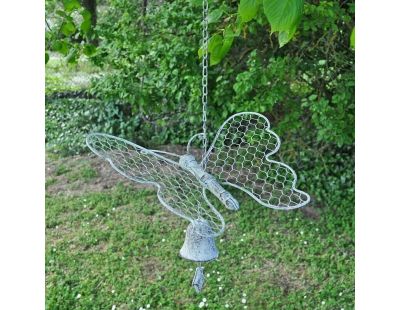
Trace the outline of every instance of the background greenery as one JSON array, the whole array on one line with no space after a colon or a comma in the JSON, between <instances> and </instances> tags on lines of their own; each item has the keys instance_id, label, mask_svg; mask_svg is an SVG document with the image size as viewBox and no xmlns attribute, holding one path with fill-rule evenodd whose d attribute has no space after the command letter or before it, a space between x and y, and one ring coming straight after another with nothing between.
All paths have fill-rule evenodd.
<instances>
[{"instance_id":1,"label":"background greenery","mask_svg":"<svg viewBox=\"0 0 400 310\"><path fill-rule=\"evenodd\" d=\"M184 223L159 210L152 193L131 191L122 185L96 193L69 194L64 190L47 192L47 308L52 309L102 309L113 306L112 300L129 308L140 308L148 300L153 308L197 307L205 295L210 308L220 309L229 300L240 309L242 290L248 294L248 308L253 309L328 309L353 308L354 286L354 54L350 40L354 24L354 1L304 1L301 18L289 25L290 39L283 42L279 30L272 34L270 21L260 1L210 1L210 32L214 38L219 35L223 41L233 37L228 50L223 53L217 48L213 57L217 59L210 68L209 132L211 137L224 119L235 112L252 111L263 113L271 120L272 128L283 139L279 157L298 171L300 188L310 193L313 199L311 207L318 216L309 217L307 212L277 213L257 207L247 200L242 200L245 205L238 214L225 215L235 226L226 230L231 240L225 244L226 252L214 268L230 275L222 292L217 290L218 283L209 282L204 296L196 296L186 287L191 274L182 272L189 264L175 258L183 237ZM200 84L201 24L201 2L195 0L155 1L117 0L97 1L95 21L89 7L71 1L46 0L47 31L46 98L46 144L50 161L59 164L59 172L48 176L48 187L56 186L63 175L72 185L80 178L88 182L96 176L95 168L83 175L79 175L80 166L67 169L59 162L86 152L83 135L93 130L115 134L146 146L185 144L190 136L201 130ZM159 257L160 281L153 280L147 273L139 277L136 271L142 269L146 257ZM136 213L126 211L127 218L107 218L107 210L124 205L139 207ZM152 218L167 216L167 224L145 225L129 218L141 213ZM286 268L289 284L275 283L267 265ZM246 241L253 253L252 262L240 261L243 249L239 241L244 232L253 243ZM257 272L248 274L244 271L257 260L263 262L264 279ZM167 242L159 248L157 239L165 235L164 225L174 225ZM145 244L144 257L134 250L133 240ZM69 250L70 238L85 245L75 250ZM76 229L88 220L95 226L88 231ZM84 212L80 209L84 198L91 202L91 209ZM108 280L118 286L117 295L109 293ZM107 250L96 253L97 242L104 242ZM55 226L64 227L63 233L56 232ZM301 231L308 236L306 248ZM51 250L56 243L60 246L55 253ZM305 283L295 286L296 278ZM82 294L86 298L76 299L76 294ZM299 268L305 273L296 277ZM274 233L284 232L278 239ZM177 306L178 299L185 301ZM117 260L124 255L125 261Z\"/></svg>"}]
</instances>

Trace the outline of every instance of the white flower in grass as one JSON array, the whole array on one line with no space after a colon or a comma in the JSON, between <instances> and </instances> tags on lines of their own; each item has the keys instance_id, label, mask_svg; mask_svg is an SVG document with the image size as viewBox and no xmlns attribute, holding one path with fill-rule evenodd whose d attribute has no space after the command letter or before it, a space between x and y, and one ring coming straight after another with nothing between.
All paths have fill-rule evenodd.
<instances>
[{"instance_id":1,"label":"white flower in grass","mask_svg":"<svg viewBox=\"0 0 400 310\"><path fill-rule=\"evenodd\" d=\"M245 297L247 296L246 293L243 293L242 296Z\"/></svg>"},{"instance_id":2,"label":"white flower in grass","mask_svg":"<svg viewBox=\"0 0 400 310\"><path fill-rule=\"evenodd\" d=\"M115 310L116 309L116 305L113 305L111 309L111 310Z\"/></svg>"},{"instance_id":3,"label":"white flower in grass","mask_svg":"<svg viewBox=\"0 0 400 310\"><path fill-rule=\"evenodd\" d=\"M322 301L321 304L324 305L325 305L325 301Z\"/></svg>"},{"instance_id":4,"label":"white flower in grass","mask_svg":"<svg viewBox=\"0 0 400 310\"><path fill-rule=\"evenodd\" d=\"M224 289L220 286L219 289L220 290Z\"/></svg>"},{"instance_id":5,"label":"white flower in grass","mask_svg":"<svg viewBox=\"0 0 400 310\"><path fill-rule=\"evenodd\" d=\"M97 217L100 215L96 214L96 218Z\"/></svg>"},{"instance_id":6,"label":"white flower in grass","mask_svg":"<svg viewBox=\"0 0 400 310\"><path fill-rule=\"evenodd\" d=\"M220 282L221 280L220 276L219 278L218 276L217 281Z\"/></svg>"},{"instance_id":7,"label":"white flower in grass","mask_svg":"<svg viewBox=\"0 0 400 310\"><path fill-rule=\"evenodd\" d=\"M205 304L202 300L199 304L199 308L203 308Z\"/></svg>"},{"instance_id":8,"label":"white flower in grass","mask_svg":"<svg viewBox=\"0 0 400 310\"><path fill-rule=\"evenodd\" d=\"M220 273L218 270L217 272L218 276Z\"/></svg>"},{"instance_id":9,"label":"white flower in grass","mask_svg":"<svg viewBox=\"0 0 400 310\"><path fill-rule=\"evenodd\" d=\"M243 236L245 237L246 235L244 232Z\"/></svg>"},{"instance_id":10,"label":"white flower in grass","mask_svg":"<svg viewBox=\"0 0 400 310\"><path fill-rule=\"evenodd\" d=\"M279 235L279 232L274 233L277 235Z\"/></svg>"},{"instance_id":11,"label":"white flower in grass","mask_svg":"<svg viewBox=\"0 0 400 310\"><path fill-rule=\"evenodd\" d=\"M112 292L113 295L115 292L115 290L110 291Z\"/></svg>"},{"instance_id":12,"label":"white flower in grass","mask_svg":"<svg viewBox=\"0 0 400 310\"><path fill-rule=\"evenodd\" d=\"M297 221L300 219L296 218L294 219Z\"/></svg>"},{"instance_id":13,"label":"white flower in grass","mask_svg":"<svg viewBox=\"0 0 400 310\"><path fill-rule=\"evenodd\" d=\"M165 242L165 239L163 237L162 242Z\"/></svg>"},{"instance_id":14,"label":"white flower in grass","mask_svg":"<svg viewBox=\"0 0 400 310\"><path fill-rule=\"evenodd\" d=\"M243 308L246 309L248 308L246 304Z\"/></svg>"},{"instance_id":15,"label":"white flower in grass","mask_svg":"<svg viewBox=\"0 0 400 310\"><path fill-rule=\"evenodd\" d=\"M317 228L314 230L318 232L320 230Z\"/></svg>"},{"instance_id":16,"label":"white flower in grass","mask_svg":"<svg viewBox=\"0 0 400 310\"><path fill-rule=\"evenodd\" d=\"M304 231L300 231L300 234L303 235L304 233Z\"/></svg>"},{"instance_id":17,"label":"white flower in grass","mask_svg":"<svg viewBox=\"0 0 400 310\"><path fill-rule=\"evenodd\" d=\"M77 294L76 299L77 299L81 298L81 294Z\"/></svg>"},{"instance_id":18,"label":"white flower in grass","mask_svg":"<svg viewBox=\"0 0 400 310\"><path fill-rule=\"evenodd\" d=\"M245 240L243 238L239 241L243 242Z\"/></svg>"},{"instance_id":19,"label":"white flower in grass","mask_svg":"<svg viewBox=\"0 0 400 310\"><path fill-rule=\"evenodd\" d=\"M308 296L304 295L304 299L308 298L306 297Z\"/></svg>"},{"instance_id":20,"label":"white flower in grass","mask_svg":"<svg viewBox=\"0 0 400 310\"><path fill-rule=\"evenodd\" d=\"M341 292L340 291L339 296L342 296L343 293Z\"/></svg>"},{"instance_id":21,"label":"white flower in grass","mask_svg":"<svg viewBox=\"0 0 400 310\"><path fill-rule=\"evenodd\" d=\"M341 308L341 310L346 310L343 308Z\"/></svg>"},{"instance_id":22,"label":"white flower in grass","mask_svg":"<svg viewBox=\"0 0 400 310\"><path fill-rule=\"evenodd\" d=\"M307 245L308 242L306 241L304 241L304 245Z\"/></svg>"},{"instance_id":23,"label":"white flower in grass","mask_svg":"<svg viewBox=\"0 0 400 310\"><path fill-rule=\"evenodd\" d=\"M247 301L245 298L242 298L241 301L244 305Z\"/></svg>"},{"instance_id":24,"label":"white flower in grass","mask_svg":"<svg viewBox=\"0 0 400 310\"><path fill-rule=\"evenodd\" d=\"M210 275L211 274L207 273L207 277L210 277Z\"/></svg>"},{"instance_id":25,"label":"white flower in grass","mask_svg":"<svg viewBox=\"0 0 400 310\"><path fill-rule=\"evenodd\" d=\"M222 238L221 237L220 242L223 242L225 240Z\"/></svg>"},{"instance_id":26,"label":"white flower in grass","mask_svg":"<svg viewBox=\"0 0 400 310\"><path fill-rule=\"evenodd\" d=\"M117 209L114 207L113 206L112 211L115 211Z\"/></svg>"},{"instance_id":27,"label":"white flower in grass","mask_svg":"<svg viewBox=\"0 0 400 310\"><path fill-rule=\"evenodd\" d=\"M225 308L229 308L229 304L225 304Z\"/></svg>"},{"instance_id":28,"label":"white flower in grass","mask_svg":"<svg viewBox=\"0 0 400 310\"><path fill-rule=\"evenodd\" d=\"M208 299L204 298L201 300L205 303L207 300Z\"/></svg>"},{"instance_id":29,"label":"white flower in grass","mask_svg":"<svg viewBox=\"0 0 400 310\"><path fill-rule=\"evenodd\" d=\"M146 308L150 308L150 304L148 304L147 303Z\"/></svg>"}]
</instances>

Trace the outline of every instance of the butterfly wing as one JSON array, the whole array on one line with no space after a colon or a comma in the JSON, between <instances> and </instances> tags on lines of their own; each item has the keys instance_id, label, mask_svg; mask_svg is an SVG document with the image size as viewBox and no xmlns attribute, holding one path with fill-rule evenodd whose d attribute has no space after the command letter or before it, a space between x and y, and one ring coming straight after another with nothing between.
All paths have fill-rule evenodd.
<instances>
[{"instance_id":1,"label":"butterfly wing","mask_svg":"<svg viewBox=\"0 0 400 310\"><path fill-rule=\"evenodd\" d=\"M219 179L221 183L233 186L240 189L248 194L258 202L264 206L276 209L292 209L301 207L308 203L310 199L308 194L295 188L297 179L296 172L286 164L270 159L270 156L277 152L280 146L280 139L274 132L269 129L270 125L268 119L261 114L244 112L236 114L227 119L217 132L216 136L202 162L208 172Z\"/></svg>"},{"instance_id":2,"label":"butterfly wing","mask_svg":"<svg viewBox=\"0 0 400 310\"><path fill-rule=\"evenodd\" d=\"M194 224L195 228L198 226L198 233L204 236L216 236L222 233L224 228L224 221L222 217L205 196L205 191L195 176L181 167L174 161L161 155L159 152L148 150L126 140L106 134L94 133L88 135L86 141L89 148L96 154L109 162L115 170L129 179L137 182L151 184L157 188L157 195L160 202L169 210L179 216L188 220ZM210 229L204 230L204 225L196 225L197 221L207 222Z\"/></svg>"}]
</instances>

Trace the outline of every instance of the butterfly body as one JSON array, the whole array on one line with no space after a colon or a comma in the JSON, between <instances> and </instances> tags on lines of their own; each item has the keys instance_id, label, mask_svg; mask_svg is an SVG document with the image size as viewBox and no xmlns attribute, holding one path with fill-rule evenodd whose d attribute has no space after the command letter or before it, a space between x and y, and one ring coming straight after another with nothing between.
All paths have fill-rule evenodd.
<instances>
[{"instance_id":1,"label":"butterfly body","mask_svg":"<svg viewBox=\"0 0 400 310\"><path fill-rule=\"evenodd\" d=\"M201 183L207 189L218 198L223 205L230 210L235 210L235 211L239 209L239 203L228 191L224 189L212 175L204 171L200 164L196 160L194 156L189 154L184 155L180 156L179 163L183 168L189 170Z\"/></svg>"}]
</instances>

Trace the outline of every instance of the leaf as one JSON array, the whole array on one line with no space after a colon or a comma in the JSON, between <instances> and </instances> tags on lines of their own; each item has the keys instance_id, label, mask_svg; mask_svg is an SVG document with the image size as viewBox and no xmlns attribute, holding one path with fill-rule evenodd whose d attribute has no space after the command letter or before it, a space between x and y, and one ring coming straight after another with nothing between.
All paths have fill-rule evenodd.
<instances>
[{"instance_id":1,"label":"leaf","mask_svg":"<svg viewBox=\"0 0 400 310\"><path fill-rule=\"evenodd\" d=\"M303 0L263 0L264 13L266 16L271 26L271 33L278 32L278 38L280 46L281 47L291 40L293 36L300 21L302 15L304 2Z\"/></svg>"},{"instance_id":2,"label":"leaf","mask_svg":"<svg viewBox=\"0 0 400 310\"><path fill-rule=\"evenodd\" d=\"M69 22L64 22L62 26L61 27L61 31L65 36L69 36L75 33L76 29L76 28L73 22L67 21Z\"/></svg>"},{"instance_id":3,"label":"leaf","mask_svg":"<svg viewBox=\"0 0 400 310\"><path fill-rule=\"evenodd\" d=\"M229 51L232 45L234 38L235 34L231 27L229 27L225 29L223 38L220 34L213 35L209 42L210 62L210 66L215 65L219 63L226 55Z\"/></svg>"},{"instance_id":4,"label":"leaf","mask_svg":"<svg viewBox=\"0 0 400 310\"><path fill-rule=\"evenodd\" d=\"M69 48L67 42L63 40L58 40L60 41L56 41L53 46L53 49L58 52L65 56L68 54Z\"/></svg>"},{"instance_id":5,"label":"leaf","mask_svg":"<svg viewBox=\"0 0 400 310\"><path fill-rule=\"evenodd\" d=\"M355 27L353 27L353 29L351 33L350 40L350 47L353 49L355 49Z\"/></svg>"},{"instance_id":6,"label":"leaf","mask_svg":"<svg viewBox=\"0 0 400 310\"><path fill-rule=\"evenodd\" d=\"M253 19L256 15L258 11L260 3L259 0L240 0L238 11L239 15L241 18L242 22L247 22Z\"/></svg>"},{"instance_id":7,"label":"leaf","mask_svg":"<svg viewBox=\"0 0 400 310\"><path fill-rule=\"evenodd\" d=\"M49 55L46 51L45 56L45 64L47 64L49 60Z\"/></svg>"},{"instance_id":8,"label":"leaf","mask_svg":"<svg viewBox=\"0 0 400 310\"><path fill-rule=\"evenodd\" d=\"M85 10L82 11L81 14L83 18L83 20L80 26L81 31L85 33L87 33L90 31L92 24L92 23L91 19L92 15L89 11L85 9Z\"/></svg>"},{"instance_id":9,"label":"leaf","mask_svg":"<svg viewBox=\"0 0 400 310\"><path fill-rule=\"evenodd\" d=\"M195 6L199 7L197 6L202 6L203 0L189 0L189 3L194 6L197 7Z\"/></svg>"},{"instance_id":10,"label":"leaf","mask_svg":"<svg viewBox=\"0 0 400 310\"><path fill-rule=\"evenodd\" d=\"M96 52L97 51L95 46L90 44L86 44L83 49L83 53L87 56L89 57L94 55Z\"/></svg>"},{"instance_id":11,"label":"leaf","mask_svg":"<svg viewBox=\"0 0 400 310\"><path fill-rule=\"evenodd\" d=\"M235 34L231 27L229 27L225 29L224 34L224 38L222 47L220 51L221 60L224 58L229 51L232 45L235 35Z\"/></svg>"},{"instance_id":12,"label":"leaf","mask_svg":"<svg viewBox=\"0 0 400 310\"><path fill-rule=\"evenodd\" d=\"M220 56L220 49L222 48L223 44L223 38L222 36L218 34L215 34L210 38L208 46L208 50L210 54L210 65L213 65L219 63L221 59L220 60L219 54Z\"/></svg>"},{"instance_id":13,"label":"leaf","mask_svg":"<svg viewBox=\"0 0 400 310\"><path fill-rule=\"evenodd\" d=\"M74 10L81 8L81 6L78 0L63 0L64 7L67 12L72 12Z\"/></svg>"},{"instance_id":14,"label":"leaf","mask_svg":"<svg viewBox=\"0 0 400 310\"><path fill-rule=\"evenodd\" d=\"M213 10L208 16L208 23L211 24L217 22L221 17L223 13L223 10L219 9L215 9L217 10Z\"/></svg>"}]
</instances>

